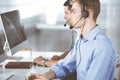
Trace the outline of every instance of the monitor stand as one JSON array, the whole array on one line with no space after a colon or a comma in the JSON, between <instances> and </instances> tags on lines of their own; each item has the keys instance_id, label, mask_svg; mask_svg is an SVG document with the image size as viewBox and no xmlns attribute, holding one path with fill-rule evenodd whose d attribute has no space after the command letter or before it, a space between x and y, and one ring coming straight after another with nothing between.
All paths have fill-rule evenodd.
<instances>
[{"instance_id":1,"label":"monitor stand","mask_svg":"<svg viewBox=\"0 0 120 80\"><path fill-rule=\"evenodd\" d=\"M7 39L6 39L4 44L3 49L5 53L7 56L11 56L12 55L11 52L9 44Z\"/></svg>"},{"instance_id":2,"label":"monitor stand","mask_svg":"<svg viewBox=\"0 0 120 80\"><path fill-rule=\"evenodd\" d=\"M4 44L3 49L6 55L6 59L19 60L23 58L24 57L16 57L12 56L11 50L7 39Z\"/></svg>"}]
</instances>

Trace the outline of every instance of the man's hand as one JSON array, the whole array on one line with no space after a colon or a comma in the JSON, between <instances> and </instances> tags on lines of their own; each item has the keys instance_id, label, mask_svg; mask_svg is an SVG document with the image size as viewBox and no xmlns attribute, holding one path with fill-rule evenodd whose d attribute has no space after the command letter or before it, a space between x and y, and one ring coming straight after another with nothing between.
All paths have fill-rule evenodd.
<instances>
[{"instance_id":1,"label":"man's hand","mask_svg":"<svg viewBox=\"0 0 120 80\"><path fill-rule=\"evenodd\" d=\"M50 59L53 60L59 60L65 58L66 56L69 52L69 50L66 51L62 54L58 56L59 55L55 55Z\"/></svg>"},{"instance_id":2,"label":"man's hand","mask_svg":"<svg viewBox=\"0 0 120 80\"><path fill-rule=\"evenodd\" d=\"M34 62L37 64L43 66L44 64L43 63L44 57L40 56L36 58L35 57Z\"/></svg>"},{"instance_id":3,"label":"man's hand","mask_svg":"<svg viewBox=\"0 0 120 80\"><path fill-rule=\"evenodd\" d=\"M27 80L50 80L44 77L44 76L39 74L35 74L31 73L27 78Z\"/></svg>"},{"instance_id":4,"label":"man's hand","mask_svg":"<svg viewBox=\"0 0 120 80\"><path fill-rule=\"evenodd\" d=\"M43 74L37 74L31 73L27 78L27 80L50 80L55 78L55 74L53 70L52 72L51 68L49 71Z\"/></svg>"}]
</instances>

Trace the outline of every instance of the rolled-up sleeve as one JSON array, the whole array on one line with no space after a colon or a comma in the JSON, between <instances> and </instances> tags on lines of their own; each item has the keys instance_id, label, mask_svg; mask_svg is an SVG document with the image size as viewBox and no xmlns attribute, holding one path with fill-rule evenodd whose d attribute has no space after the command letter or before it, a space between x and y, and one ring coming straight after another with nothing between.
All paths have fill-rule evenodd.
<instances>
[{"instance_id":1,"label":"rolled-up sleeve","mask_svg":"<svg viewBox=\"0 0 120 80\"><path fill-rule=\"evenodd\" d=\"M73 72L74 70L75 72L76 66L76 59L75 50L71 50L67 56L63 59L58 62L59 63L54 65L50 68L55 72L56 76L56 78L64 77L68 74Z\"/></svg>"}]
</instances>

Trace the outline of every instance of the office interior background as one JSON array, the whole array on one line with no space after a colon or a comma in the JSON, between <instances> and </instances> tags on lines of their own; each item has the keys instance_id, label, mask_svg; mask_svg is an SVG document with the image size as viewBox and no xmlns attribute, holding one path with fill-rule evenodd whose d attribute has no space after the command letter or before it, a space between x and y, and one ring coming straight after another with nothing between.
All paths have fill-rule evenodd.
<instances>
[{"instance_id":1,"label":"office interior background","mask_svg":"<svg viewBox=\"0 0 120 80\"><path fill-rule=\"evenodd\" d=\"M67 0L24 0L0 0L0 13L3 13L8 11L15 10L15 9L19 10L21 16L21 20L24 26L24 29L27 36L28 40L30 40L32 46L34 46L33 49L33 50L50 51L63 51L67 49L71 44L71 32L63 26L65 22L64 17L64 8L63 3ZM119 10L120 10L119 6L120 2L119 0L113 0L115 1L109 0L100 0L101 2L101 12L98 18L97 22L101 27L106 35L110 38L115 48L116 52L116 53L120 55L120 42L119 37L120 31L119 33L120 27L119 28L120 22L119 24L120 19ZM31 36L35 34L37 35L35 36ZM33 37L35 38L32 38ZM36 41L37 40L39 41ZM53 48L55 49L52 49Z\"/></svg>"},{"instance_id":2,"label":"office interior background","mask_svg":"<svg viewBox=\"0 0 120 80\"><path fill-rule=\"evenodd\" d=\"M21 21L24 27L24 30L27 37L27 39L24 44L20 45L22 49L23 48L28 47L35 51L46 51L61 52L67 50L65 49L69 49L72 43L71 30L68 29L68 27L64 27L64 23L66 23L64 19L64 8L63 3L67 0L0 0L0 13L2 13L14 10L19 10L21 18ZM101 27L103 31L111 40L115 49L117 55L120 55L120 30L120 13L119 15L120 7L120 1L118 0L100 0L101 2L101 12L98 18L97 22Z\"/></svg>"}]
</instances>

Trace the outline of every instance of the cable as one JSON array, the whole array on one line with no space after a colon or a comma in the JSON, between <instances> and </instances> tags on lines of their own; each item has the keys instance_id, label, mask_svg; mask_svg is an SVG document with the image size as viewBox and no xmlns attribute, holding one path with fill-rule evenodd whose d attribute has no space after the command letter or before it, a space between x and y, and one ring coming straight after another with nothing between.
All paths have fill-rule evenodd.
<instances>
[{"instance_id":1,"label":"cable","mask_svg":"<svg viewBox=\"0 0 120 80\"><path fill-rule=\"evenodd\" d=\"M82 34L85 24L85 20L83 26L83 27L81 31L81 33L79 37L80 37L79 50L79 54L80 58L77 66L75 67L78 68L79 64L80 66L81 60L81 48L80 50L82 38L84 37Z\"/></svg>"},{"instance_id":2,"label":"cable","mask_svg":"<svg viewBox=\"0 0 120 80\"><path fill-rule=\"evenodd\" d=\"M74 31L72 29L72 49L74 45Z\"/></svg>"}]
</instances>

